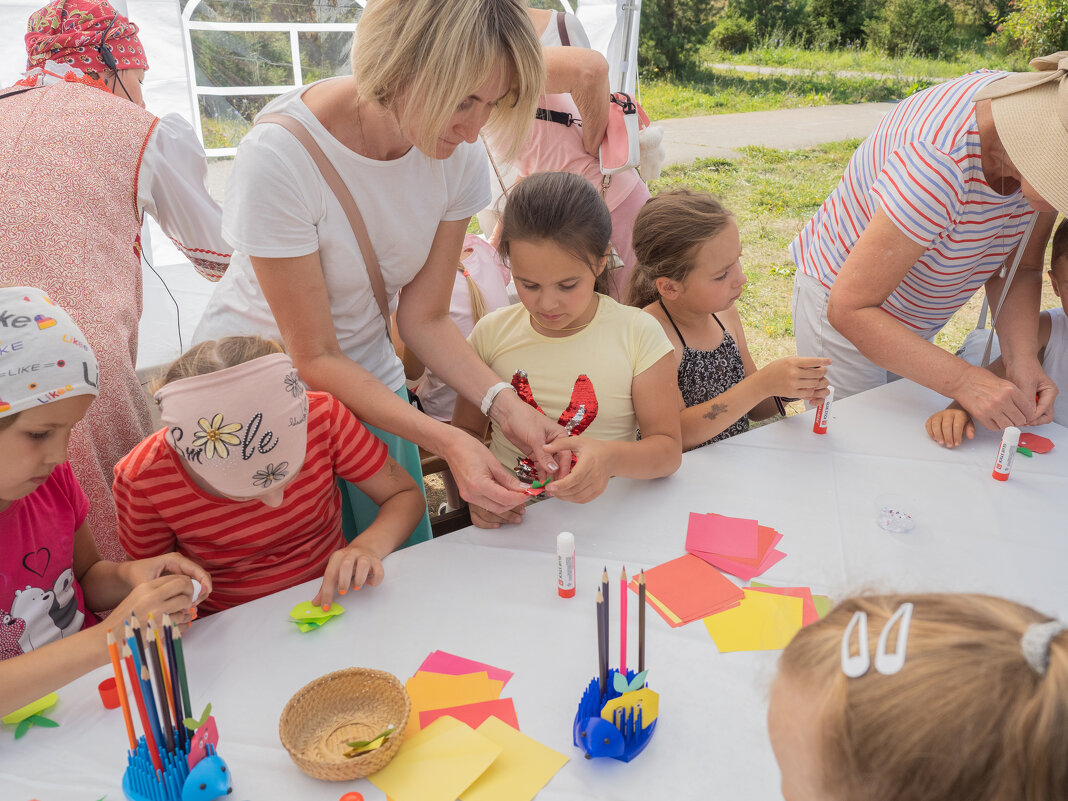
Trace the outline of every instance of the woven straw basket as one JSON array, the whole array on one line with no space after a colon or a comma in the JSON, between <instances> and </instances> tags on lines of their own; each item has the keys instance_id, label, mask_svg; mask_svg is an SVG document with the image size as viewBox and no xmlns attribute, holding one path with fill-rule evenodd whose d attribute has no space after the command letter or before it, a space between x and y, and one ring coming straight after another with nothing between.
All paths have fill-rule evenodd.
<instances>
[{"instance_id":1,"label":"woven straw basket","mask_svg":"<svg viewBox=\"0 0 1068 801\"><path fill-rule=\"evenodd\" d=\"M401 682L390 673L364 668L349 668L325 675L302 687L286 704L279 722L280 740L301 771L315 778L330 781L346 781L366 777L385 767L399 749L410 711L410 700ZM380 748L352 758L346 758L347 742L373 738L392 725L395 731Z\"/></svg>"}]
</instances>

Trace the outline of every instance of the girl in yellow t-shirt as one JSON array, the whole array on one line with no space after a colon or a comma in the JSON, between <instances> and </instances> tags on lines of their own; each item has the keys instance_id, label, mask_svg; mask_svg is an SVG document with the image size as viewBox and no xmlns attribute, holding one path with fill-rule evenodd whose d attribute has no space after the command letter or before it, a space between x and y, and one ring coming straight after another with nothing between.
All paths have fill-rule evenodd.
<instances>
[{"instance_id":1,"label":"girl in yellow t-shirt","mask_svg":"<svg viewBox=\"0 0 1068 801\"><path fill-rule=\"evenodd\" d=\"M521 302L496 311L479 320L468 340L479 355L523 400L562 425L562 435L545 447L548 452L559 454L560 474L545 490L549 495L577 502L590 501L603 491L610 475L652 479L674 473L681 461L680 400L674 381L673 347L659 324L640 310L617 303L601 291L610 250L611 218L597 190L584 178L563 172L537 174L524 179L510 192L501 223L499 251L510 268ZM494 426L490 450L525 481L539 480L534 463ZM485 437L488 420L484 412L459 397L452 422L477 437ZM472 522L487 529L522 521L523 505L501 516L471 504ZM484 404L492 406L493 389Z\"/></svg>"}]
</instances>

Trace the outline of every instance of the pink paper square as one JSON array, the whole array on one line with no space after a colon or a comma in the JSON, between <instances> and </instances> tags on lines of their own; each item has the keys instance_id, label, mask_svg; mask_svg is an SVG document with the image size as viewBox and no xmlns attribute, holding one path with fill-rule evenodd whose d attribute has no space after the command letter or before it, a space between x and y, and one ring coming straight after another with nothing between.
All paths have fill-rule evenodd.
<instances>
[{"instance_id":1,"label":"pink paper square","mask_svg":"<svg viewBox=\"0 0 1068 801\"><path fill-rule=\"evenodd\" d=\"M433 652L427 657L418 669L422 671L450 675L461 675L485 671L490 679L502 681L506 684L514 674L509 671L438 650Z\"/></svg>"},{"instance_id":2,"label":"pink paper square","mask_svg":"<svg viewBox=\"0 0 1068 801\"><path fill-rule=\"evenodd\" d=\"M690 513L686 544L687 550L693 550L724 555L730 557L752 559L758 557L758 524L756 520L737 518L714 514Z\"/></svg>"}]
</instances>

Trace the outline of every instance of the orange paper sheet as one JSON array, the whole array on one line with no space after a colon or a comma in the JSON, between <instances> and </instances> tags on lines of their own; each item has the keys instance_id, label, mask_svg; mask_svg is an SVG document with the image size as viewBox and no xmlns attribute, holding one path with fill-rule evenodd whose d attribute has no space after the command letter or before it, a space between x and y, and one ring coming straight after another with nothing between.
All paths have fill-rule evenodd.
<instances>
[{"instance_id":1,"label":"orange paper sheet","mask_svg":"<svg viewBox=\"0 0 1068 801\"><path fill-rule=\"evenodd\" d=\"M438 718L447 715L463 722L476 729L486 720L490 717L495 717L518 731L519 727L512 698L505 698L439 709L419 711L419 716L421 728L425 728Z\"/></svg>"},{"instance_id":2,"label":"orange paper sheet","mask_svg":"<svg viewBox=\"0 0 1068 801\"><path fill-rule=\"evenodd\" d=\"M695 556L687 554L681 557L645 571L647 601L651 598L655 599L652 605L671 625L682 625L731 607L744 597L741 589L706 562ZM637 593L637 582L632 580L629 587ZM661 609L673 616L669 618ZM680 622L674 624L672 617Z\"/></svg>"},{"instance_id":3,"label":"orange paper sheet","mask_svg":"<svg viewBox=\"0 0 1068 801\"><path fill-rule=\"evenodd\" d=\"M440 709L498 699L500 695L504 681L489 679L485 671L470 674L450 675L419 671L405 684L411 703L411 711L408 724L404 733L405 740L421 729L419 712L426 710Z\"/></svg>"}]
</instances>

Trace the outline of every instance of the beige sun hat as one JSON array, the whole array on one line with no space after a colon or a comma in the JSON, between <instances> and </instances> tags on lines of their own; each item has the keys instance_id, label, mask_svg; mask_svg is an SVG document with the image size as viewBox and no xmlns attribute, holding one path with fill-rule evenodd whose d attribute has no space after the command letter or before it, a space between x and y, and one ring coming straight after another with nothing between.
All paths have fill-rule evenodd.
<instances>
[{"instance_id":1,"label":"beige sun hat","mask_svg":"<svg viewBox=\"0 0 1068 801\"><path fill-rule=\"evenodd\" d=\"M1068 215L1068 51L1061 51L1035 59L1029 63L1035 72L1009 73L1004 77L987 85L975 95L974 100L990 99L995 127L1009 157L1032 187L1062 214Z\"/></svg>"}]
</instances>

